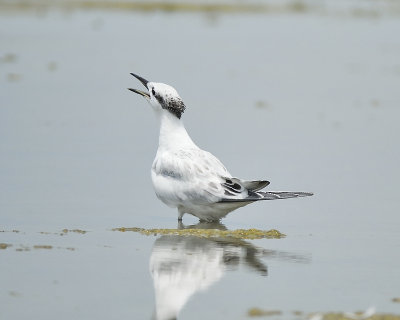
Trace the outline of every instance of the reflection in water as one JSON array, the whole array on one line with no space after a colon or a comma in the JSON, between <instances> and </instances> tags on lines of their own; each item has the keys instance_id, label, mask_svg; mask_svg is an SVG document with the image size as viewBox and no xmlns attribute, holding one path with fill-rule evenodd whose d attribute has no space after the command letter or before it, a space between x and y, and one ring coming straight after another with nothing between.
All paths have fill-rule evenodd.
<instances>
[{"instance_id":1,"label":"reflection in water","mask_svg":"<svg viewBox=\"0 0 400 320\"><path fill-rule=\"evenodd\" d=\"M268 257L306 263L310 260L307 256L259 248L247 241L229 237L221 238L203 238L192 236L163 235L155 241L150 260L150 268L154 283L156 306L154 318L158 320L168 320L175 319L180 311L192 295L198 291L206 290L212 284L216 282L222 277L226 270L234 270L240 265L245 265L262 276L267 276L267 267L259 258ZM226 229L224 225L217 223L200 223L194 226L186 227L181 223L178 228Z\"/></svg>"}]
</instances>

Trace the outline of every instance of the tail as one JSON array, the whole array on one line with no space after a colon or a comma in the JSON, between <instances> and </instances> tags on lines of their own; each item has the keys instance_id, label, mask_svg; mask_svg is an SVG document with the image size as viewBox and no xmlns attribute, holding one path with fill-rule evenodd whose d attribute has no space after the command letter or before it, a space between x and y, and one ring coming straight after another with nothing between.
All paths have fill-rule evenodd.
<instances>
[{"instance_id":1,"label":"tail","mask_svg":"<svg viewBox=\"0 0 400 320\"><path fill-rule=\"evenodd\" d=\"M304 192L273 192L275 191L265 192L259 191L254 193L261 197L256 200L269 200L284 199L301 197L312 196L313 194L314 193Z\"/></svg>"},{"instance_id":2,"label":"tail","mask_svg":"<svg viewBox=\"0 0 400 320\"><path fill-rule=\"evenodd\" d=\"M311 196L313 195L313 193L307 192L288 192L274 191L266 192L260 191L254 192L250 190L248 190L248 196L245 198L240 199L236 198L225 198L219 201L222 202L253 202L263 200L268 200L285 199L302 197Z\"/></svg>"},{"instance_id":3,"label":"tail","mask_svg":"<svg viewBox=\"0 0 400 320\"><path fill-rule=\"evenodd\" d=\"M262 191L258 191L264 188L270 184L270 182L266 180L257 180L251 181L241 180L234 178L232 180L239 180L242 185L248 190L248 196L257 198L254 200L267 200L284 199L301 197L312 196L314 193L304 192L288 192L272 191L268 192Z\"/></svg>"},{"instance_id":4,"label":"tail","mask_svg":"<svg viewBox=\"0 0 400 320\"><path fill-rule=\"evenodd\" d=\"M232 177L221 177L225 180L221 184L224 189L226 197L222 198L219 202L250 202L262 200L269 200L284 199L301 197L312 196L314 193L304 192L291 192L271 191L267 192L263 191L258 191L264 188L270 184L270 182L266 180L252 180L248 181Z\"/></svg>"}]
</instances>

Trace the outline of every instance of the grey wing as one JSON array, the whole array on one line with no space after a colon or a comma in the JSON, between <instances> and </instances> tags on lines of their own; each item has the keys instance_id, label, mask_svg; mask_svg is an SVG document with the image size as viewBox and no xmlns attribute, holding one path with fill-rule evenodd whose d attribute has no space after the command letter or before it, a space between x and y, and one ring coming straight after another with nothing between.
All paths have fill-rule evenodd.
<instances>
[{"instance_id":1,"label":"grey wing","mask_svg":"<svg viewBox=\"0 0 400 320\"><path fill-rule=\"evenodd\" d=\"M256 191L260 190L264 188L270 184L270 182L265 180L259 180L249 181L241 180L241 181L245 188L252 191Z\"/></svg>"},{"instance_id":2,"label":"grey wing","mask_svg":"<svg viewBox=\"0 0 400 320\"><path fill-rule=\"evenodd\" d=\"M288 192L272 191L268 192L258 191L269 185L269 181L264 180L256 181L250 181L242 180L235 178L223 178L224 182L220 184L223 186L224 190L225 197L218 202L249 202L263 200L268 200L285 199L299 197L311 196L314 194L307 192Z\"/></svg>"}]
</instances>

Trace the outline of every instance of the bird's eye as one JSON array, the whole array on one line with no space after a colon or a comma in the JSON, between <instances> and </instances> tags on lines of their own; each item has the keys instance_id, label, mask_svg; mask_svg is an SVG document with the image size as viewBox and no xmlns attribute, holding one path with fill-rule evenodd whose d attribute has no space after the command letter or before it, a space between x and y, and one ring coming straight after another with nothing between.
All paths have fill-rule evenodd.
<instances>
[{"instance_id":1,"label":"bird's eye","mask_svg":"<svg viewBox=\"0 0 400 320\"><path fill-rule=\"evenodd\" d=\"M153 87L152 89L152 93L155 97L155 91Z\"/></svg>"}]
</instances>

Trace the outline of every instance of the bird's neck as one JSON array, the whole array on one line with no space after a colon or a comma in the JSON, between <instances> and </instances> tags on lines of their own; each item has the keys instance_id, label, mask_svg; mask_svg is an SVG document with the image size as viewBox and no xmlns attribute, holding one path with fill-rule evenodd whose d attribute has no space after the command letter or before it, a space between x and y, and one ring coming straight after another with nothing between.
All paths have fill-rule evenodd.
<instances>
[{"instance_id":1,"label":"bird's neck","mask_svg":"<svg viewBox=\"0 0 400 320\"><path fill-rule=\"evenodd\" d=\"M179 119L173 114L166 110L162 110L160 117L160 126L159 145L159 149L166 149L170 150L173 149L192 148L196 146L188 134L184 126L183 122Z\"/></svg>"}]
</instances>

